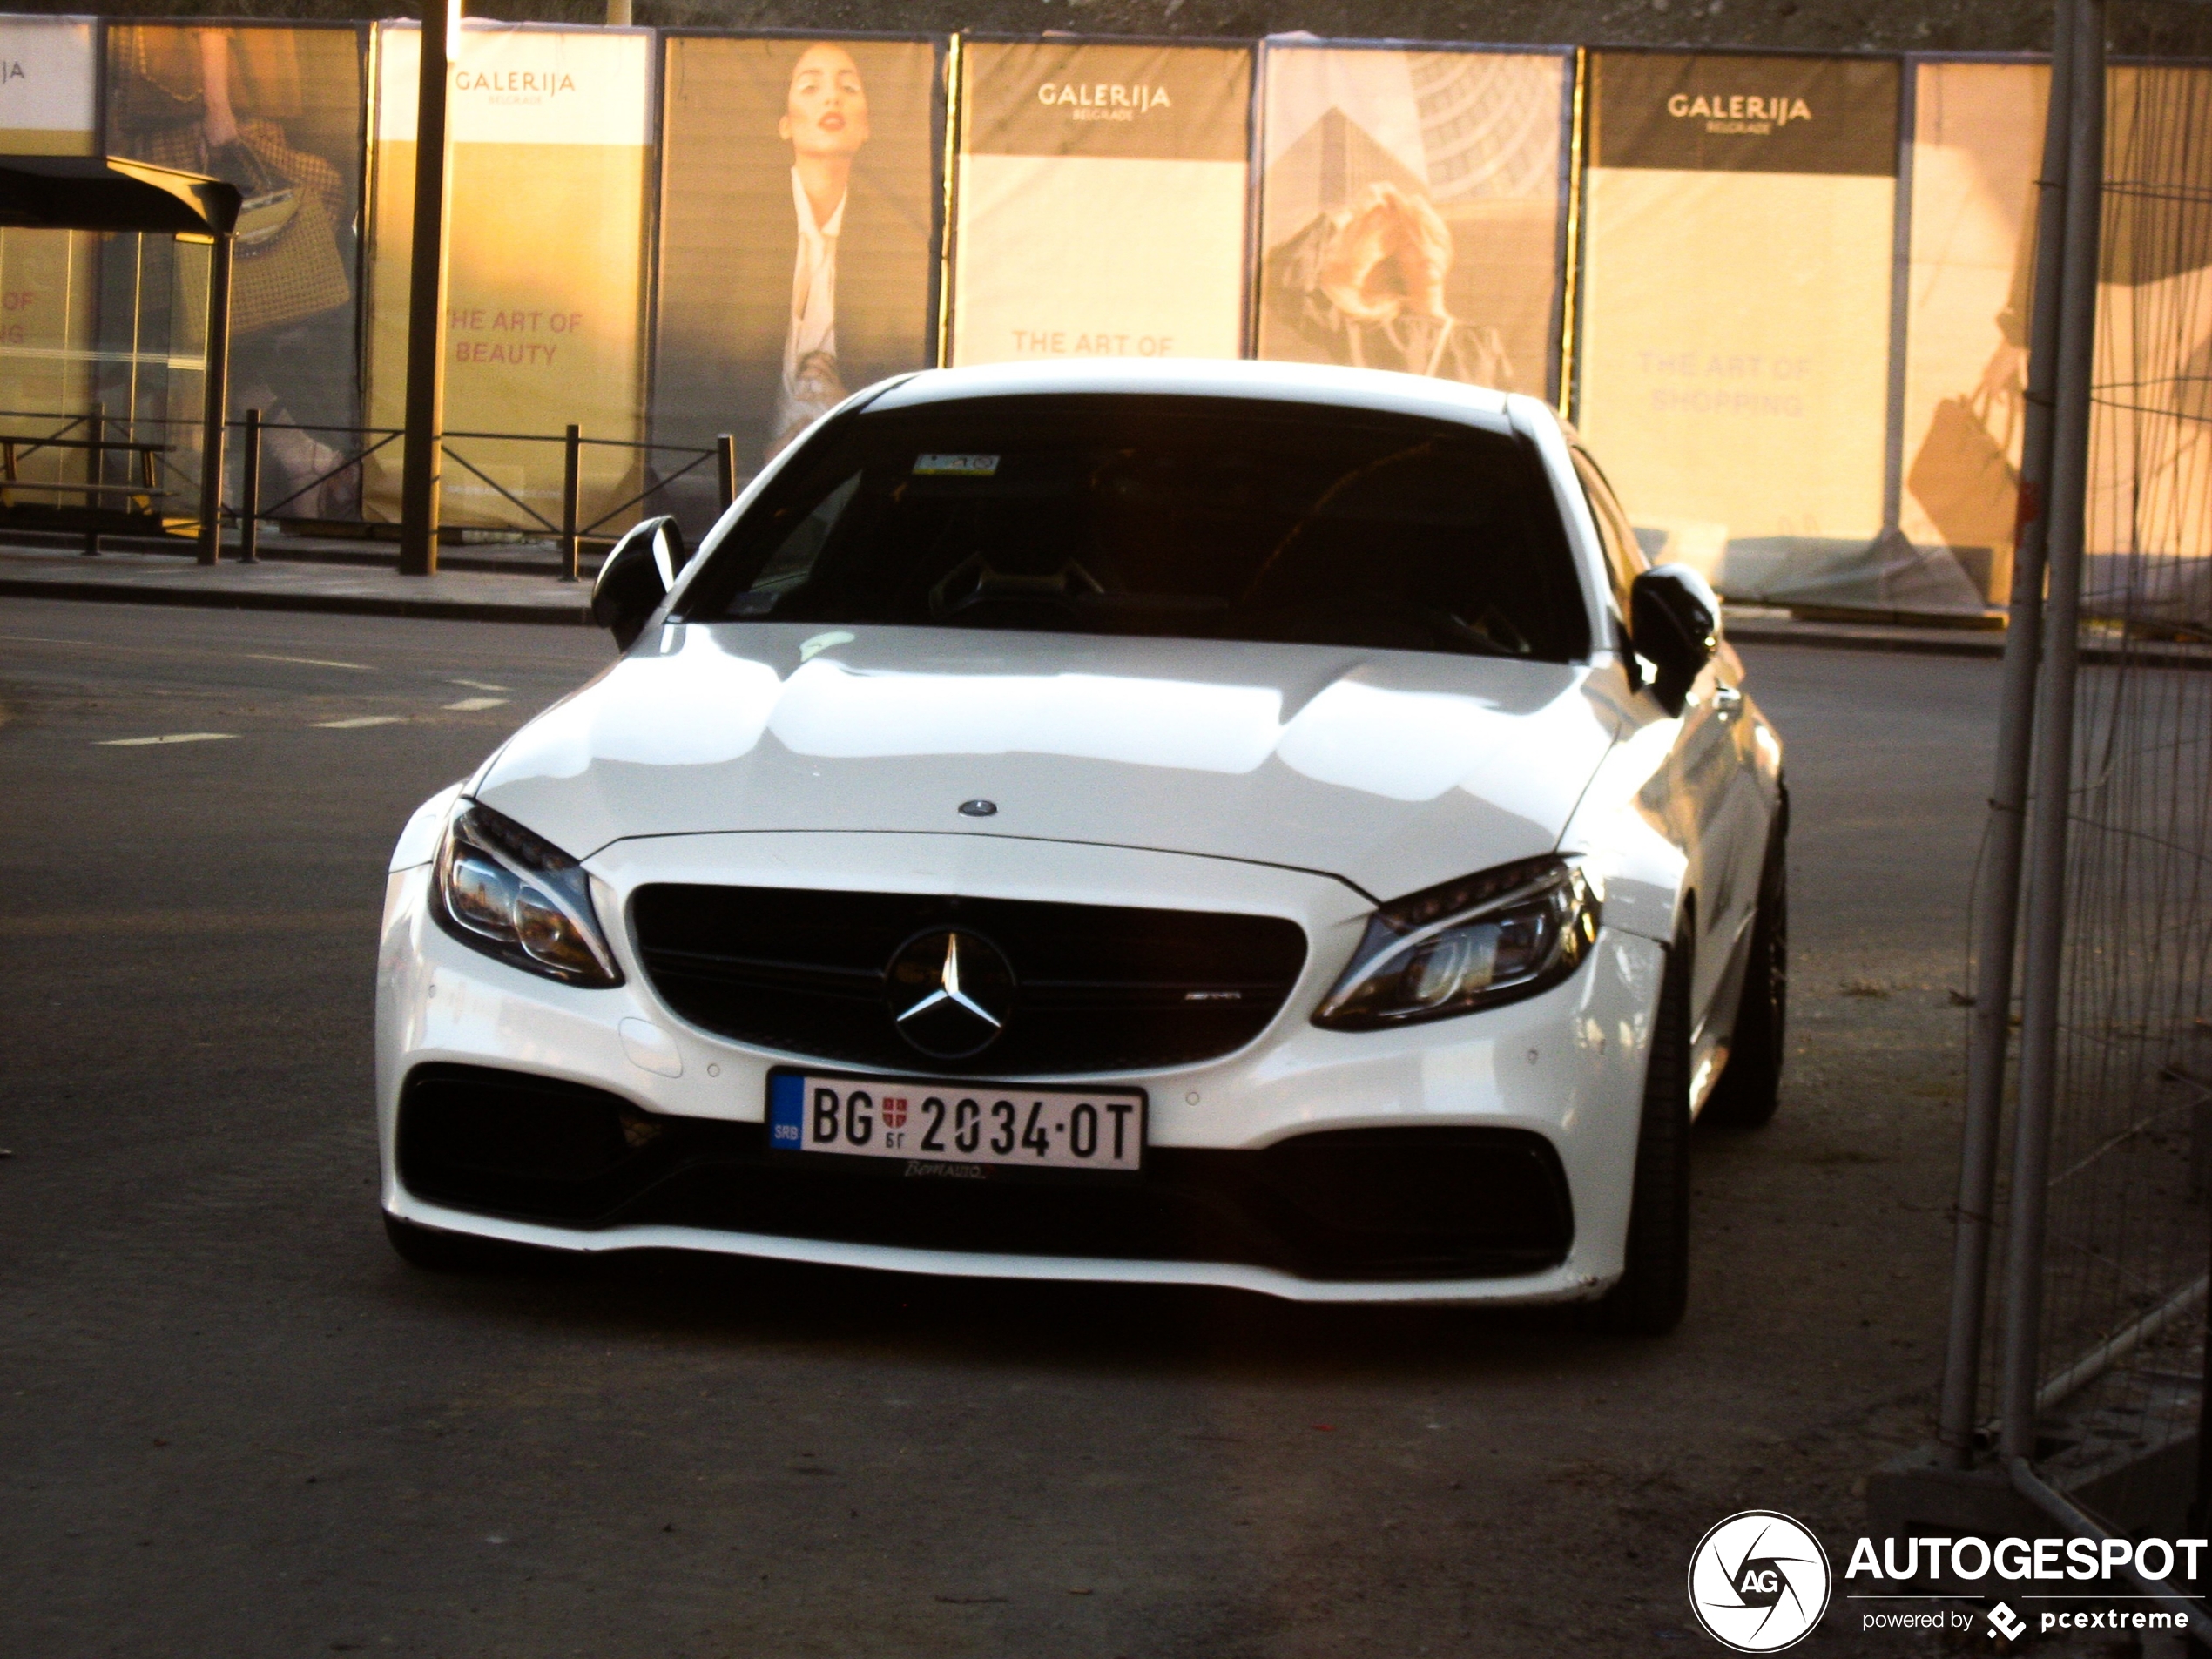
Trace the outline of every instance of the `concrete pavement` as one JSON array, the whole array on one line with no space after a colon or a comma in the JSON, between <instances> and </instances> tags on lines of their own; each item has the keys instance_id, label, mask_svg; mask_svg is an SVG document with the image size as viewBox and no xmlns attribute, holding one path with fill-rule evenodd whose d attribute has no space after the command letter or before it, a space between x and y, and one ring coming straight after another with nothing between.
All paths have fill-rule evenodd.
<instances>
[{"instance_id":1,"label":"concrete pavement","mask_svg":"<svg viewBox=\"0 0 2212 1659\"><path fill-rule=\"evenodd\" d=\"M566 583L550 573L506 574L479 570L446 569L435 577L402 577L390 567L388 553L382 566L274 557L250 565L229 560L209 567L175 554L118 551L91 556L55 549L0 546L0 594L60 599L492 622L588 624L589 583Z\"/></svg>"}]
</instances>

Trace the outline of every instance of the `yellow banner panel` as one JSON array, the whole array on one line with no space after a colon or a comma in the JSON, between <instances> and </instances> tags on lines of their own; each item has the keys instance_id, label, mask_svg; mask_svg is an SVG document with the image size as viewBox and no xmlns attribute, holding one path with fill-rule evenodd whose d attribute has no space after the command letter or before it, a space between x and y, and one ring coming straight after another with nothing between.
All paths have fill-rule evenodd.
<instances>
[{"instance_id":1,"label":"yellow banner panel","mask_svg":"<svg viewBox=\"0 0 2212 1659\"><path fill-rule=\"evenodd\" d=\"M2047 69L2031 64L1932 63L1918 65L1901 529L1915 545L1947 550L1992 602L2008 597L2017 508ZM2212 71L2124 65L2111 70L2107 84L2107 206L2101 246L2088 523L2090 603L2121 580L2105 563L2127 557L2212 560L2212 221L2201 205L2212 196ZM2185 597L2154 590L2179 575L2135 572L2138 619Z\"/></svg>"},{"instance_id":2,"label":"yellow banner panel","mask_svg":"<svg viewBox=\"0 0 2212 1659\"><path fill-rule=\"evenodd\" d=\"M952 361L962 364L1071 356L1232 357L1241 355L1251 51L1240 49L1050 42L977 43L964 53L961 152L956 161Z\"/></svg>"},{"instance_id":3,"label":"yellow banner panel","mask_svg":"<svg viewBox=\"0 0 2212 1659\"><path fill-rule=\"evenodd\" d=\"M57 423L37 416L72 417L84 413L91 397L98 237L79 233L0 228L0 405L9 433L51 432ZM96 71L92 21L87 17L0 17L0 145L11 153L91 154L95 149ZM57 451L19 459L12 475L44 482L84 476L81 458L73 467ZM72 499L44 491L24 494L24 500L49 503Z\"/></svg>"},{"instance_id":4,"label":"yellow banner panel","mask_svg":"<svg viewBox=\"0 0 2212 1659\"><path fill-rule=\"evenodd\" d=\"M851 391L930 363L935 321L937 148L941 116L938 48L929 41L762 39L675 37L666 42L654 406L656 442L709 447L723 431L734 435L742 479ZM711 516L716 479L703 468L670 490L692 522Z\"/></svg>"},{"instance_id":5,"label":"yellow banner panel","mask_svg":"<svg viewBox=\"0 0 2212 1659\"><path fill-rule=\"evenodd\" d=\"M566 423L578 423L588 439L642 442L645 223L652 98L651 31L469 24L460 32L449 99L451 147L445 430L560 436ZM413 24L380 25L378 147L373 206L369 398L372 425L396 428L403 417L419 32ZM561 442L448 436L443 491L446 523L540 532L560 523L564 456ZM634 450L587 445L582 463L580 523L593 524L637 490L641 469ZM367 504L371 517L397 517L401 461L395 443L372 462ZM602 535L631 521L634 510L599 529Z\"/></svg>"},{"instance_id":6,"label":"yellow banner panel","mask_svg":"<svg viewBox=\"0 0 2212 1659\"><path fill-rule=\"evenodd\" d=\"M1899 529L1919 548L1946 550L1983 597L2000 602L2008 594L2016 514L2036 225L2036 194L2049 71L2041 64L1938 62L1916 64L1911 242L1902 444L1905 470Z\"/></svg>"},{"instance_id":7,"label":"yellow banner panel","mask_svg":"<svg viewBox=\"0 0 2212 1659\"><path fill-rule=\"evenodd\" d=\"M1258 354L1263 358L1388 368L1545 395L1553 393L1560 283L1562 182L1572 90L1571 55L1270 45L1265 50Z\"/></svg>"},{"instance_id":8,"label":"yellow banner panel","mask_svg":"<svg viewBox=\"0 0 2212 1659\"><path fill-rule=\"evenodd\" d=\"M2105 609L2100 592L2135 590L2130 604L2137 621L2177 623L2183 637L2202 637L2212 597L2212 68L2130 66L2112 69L2108 83L2104 230L2092 418L2087 586L2092 610ZM2112 559L2158 561L2113 571L2102 568Z\"/></svg>"},{"instance_id":9,"label":"yellow banner panel","mask_svg":"<svg viewBox=\"0 0 2212 1659\"><path fill-rule=\"evenodd\" d=\"M1894 63L1671 54L1602 54L1596 60L1593 166L1588 176L1580 425L1653 548L1702 568L1726 590L1743 597L1866 588L1873 580L1883 516L1898 81Z\"/></svg>"}]
</instances>

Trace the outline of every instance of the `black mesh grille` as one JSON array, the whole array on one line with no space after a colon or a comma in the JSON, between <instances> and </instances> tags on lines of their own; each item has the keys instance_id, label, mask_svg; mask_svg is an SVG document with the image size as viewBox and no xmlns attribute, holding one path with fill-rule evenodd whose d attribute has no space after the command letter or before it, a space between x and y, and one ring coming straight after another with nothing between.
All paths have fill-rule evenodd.
<instances>
[{"instance_id":1,"label":"black mesh grille","mask_svg":"<svg viewBox=\"0 0 2212 1659\"><path fill-rule=\"evenodd\" d=\"M974 898L664 884L643 887L632 900L633 927L648 976L671 1008L693 1023L740 1041L792 1054L895 1069L1027 1076L1140 1069L1206 1060L1231 1052L1258 1035L1279 1009L1305 963L1305 934L1294 921L1272 917ZM1011 964L1016 990L1003 1035L980 1055L953 1061L934 1060L902 1038L888 1006L886 968L901 944L928 929L955 927L990 941Z\"/></svg>"},{"instance_id":2,"label":"black mesh grille","mask_svg":"<svg viewBox=\"0 0 2212 1659\"><path fill-rule=\"evenodd\" d=\"M1331 1130L1298 1136L1257 1151L1150 1148L1141 1175L1119 1177L985 1170L982 1179L911 1178L900 1160L824 1159L767 1150L763 1125L649 1115L604 1091L488 1069L433 1064L411 1074L402 1096L398 1131L399 1175L412 1193L457 1209L585 1229L657 1223L859 1244L997 1253L1248 1264L1323 1281L1507 1277L1540 1271L1563 1261L1573 1239L1573 1213L1562 1169L1550 1142L1530 1130L1474 1128Z\"/></svg>"}]
</instances>

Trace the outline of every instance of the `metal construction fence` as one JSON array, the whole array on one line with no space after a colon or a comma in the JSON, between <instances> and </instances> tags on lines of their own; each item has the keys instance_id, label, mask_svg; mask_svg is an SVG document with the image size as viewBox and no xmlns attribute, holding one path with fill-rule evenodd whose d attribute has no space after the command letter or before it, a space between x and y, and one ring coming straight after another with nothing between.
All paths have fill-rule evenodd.
<instances>
[{"instance_id":1,"label":"metal construction fence","mask_svg":"<svg viewBox=\"0 0 2212 1659\"><path fill-rule=\"evenodd\" d=\"M2165 644L2212 641L2212 595L2185 533L2212 491L2212 366L2175 345L2212 304L2212 273L2188 266L2183 251L2212 239L2212 192L2175 165L2212 129L2212 100L2192 78L2146 72L2107 118L2102 243L2140 267L2138 281L2101 285L2089 435L2093 466L2122 467L2140 487L2107 509L2127 519L2118 553L2084 570L2080 629L2111 654L2080 673L2073 706L2073 772L2067 806L2064 949L2043 1238L2035 1399L2047 1423L2064 1413L2039 1451L2070 1486L2088 1487L2122 1513L2156 1510L2162 1492L2191 1490L2195 1462L2169 1456L2198 1434L2209 1254L2204 1157L2212 1151L2212 675L2168 666Z\"/></svg>"},{"instance_id":2,"label":"metal construction fence","mask_svg":"<svg viewBox=\"0 0 2212 1659\"><path fill-rule=\"evenodd\" d=\"M2025 476L2043 514L2023 537L2014 589L1996 783L1976 899L1974 995L1953 1306L1939 1433L1952 1468L1986 1468L2069 1529L2117 1534L2202 1529L2205 1497L2199 1473L2207 1372L2208 1174L2212 1174L2212 597L2195 536L2212 488L2212 360L2186 341L2212 313L2212 278L2194 253L2212 242L2212 197L2189 160L2212 134L2212 99L2188 77L2141 68L2121 96L2105 98L2103 0L2064 3L2044 171ZM2201 1636L2212 1632L2200 1602L2149 1581L2137 1588L2188 1611ZM2125 475L2128 490L2100 496L2094 480Z\"/></svg>"}]
</instances>

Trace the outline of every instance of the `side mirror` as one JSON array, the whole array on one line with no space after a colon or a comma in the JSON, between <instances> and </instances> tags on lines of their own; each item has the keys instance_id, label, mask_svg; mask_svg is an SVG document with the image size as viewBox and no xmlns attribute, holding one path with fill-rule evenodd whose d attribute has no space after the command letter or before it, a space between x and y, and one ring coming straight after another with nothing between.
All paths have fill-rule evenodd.
<instances>
[{"instance_id":1,"label":"side mirror","mask_svg":"<svg viewBox=\"0 0 2212 1659\"><path fill-rule=\"evenodd\" d=\"M1635 651L1656 666L1654 695L1670 716L1681 714L1689 688L1719 648L1720 603L1707 582L1690 567L1676 563L1656 566L1635 577L1630 591L1630 637Z\"/></svg>"},{"instance_id":2,"label":"side mirror","mask_svg":"<svg viewBox=\"0 0 2212 1659\"><path fill-rule=\"evenodd\" d=\"M612 632L619 649L626 651L637 639L648 620L665 598L690 556L675 518L664 516L642 521L617 540L598 570L590 604L594 621Z\"/></svg>"}]
</instances>

